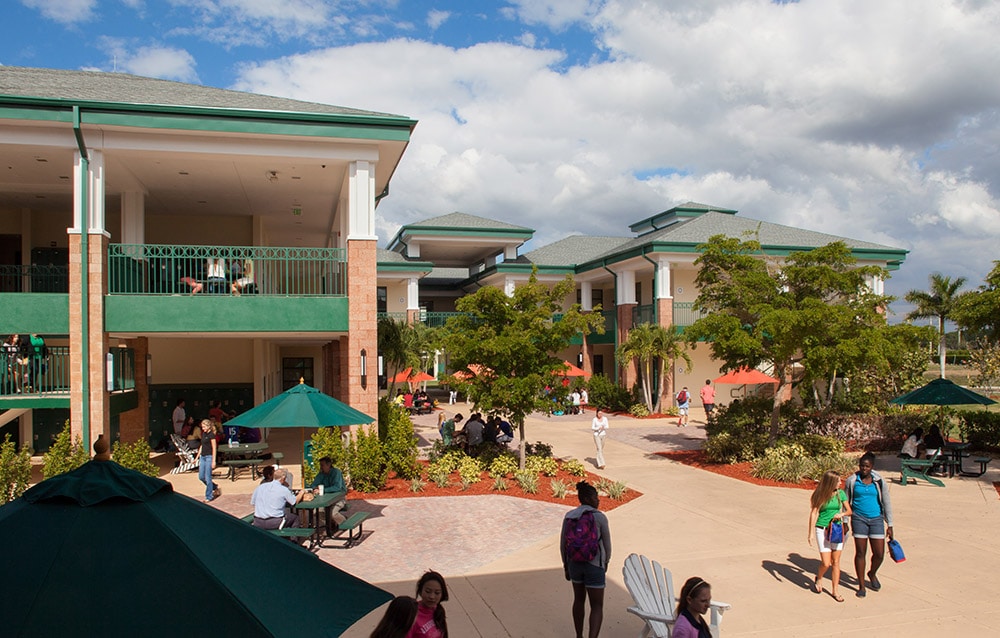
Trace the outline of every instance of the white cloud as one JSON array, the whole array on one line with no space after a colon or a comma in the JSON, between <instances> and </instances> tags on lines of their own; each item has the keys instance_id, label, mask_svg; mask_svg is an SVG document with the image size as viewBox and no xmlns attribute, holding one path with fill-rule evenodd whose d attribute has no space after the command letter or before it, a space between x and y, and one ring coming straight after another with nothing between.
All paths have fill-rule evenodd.
<instances>
[{"instance_id":1,"label":"white cloud","mask_svg":"<svg viewBox=\"0 0 1000 638\"><path fill-rule=\"evenodd\" d=\"M29 8L37 10L46 18L65 24L84 22L91 19L97 4L96 0L21 0L22 4Z\"/></svg>"},{"instance_id":2,"label":"white cloud","mask_svg":"<svg viewBox=\"0 0 1000 638\"><path fill-rule=\"evenodd\" d=\"M507 14L557 28L586 19L609 56L606 60L568 67L562 51L536 48L534 38L517 44L485 43L458 49L403 39L326 49L245 66L235 88L406 115L421 120L387 197L379 206L379 226L386 238L401 223L458 210L534 227L539 244L572 232L625 235L628 224L688 199L733 208L751 217L913 250L888 287L891 295L924 286L929 272L947 267L975 282L989 271L995 255L1000 205L1000 84L988 80L1000 65L1000 4L894 0L779 4L750 0L655 3L633 1L567 2L513 3Z\"/></svg>"},{"instance_id":3,"label":"white cloud","mask_svg":"<svg viewBox=\"0 0 1000 638\"><path fill-rule=\"evenodd\" d=\"M187 50L157 45L139 46L133 49L135 42L112 38L100 38L99 44L113 60L113 66L119 71L143 76L187 82L197 83L196 60Z\"/></svg>"},{"instance_id":4,"label":"white cloud","mask_svg":"<svg viewBox=\"0 0 1000 638\"><path fill-rule=\"evenodd\" d=\"M435 30L447 21L451 15L449 11L432 10L428 13L426 22L431 29Z\"/></svg>"}]
</instances>

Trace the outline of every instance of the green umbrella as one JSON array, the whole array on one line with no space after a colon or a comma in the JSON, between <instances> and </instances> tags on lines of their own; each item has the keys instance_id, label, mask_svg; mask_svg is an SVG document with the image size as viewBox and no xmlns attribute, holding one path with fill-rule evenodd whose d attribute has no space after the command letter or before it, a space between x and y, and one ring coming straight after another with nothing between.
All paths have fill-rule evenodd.
<instances>
[{"instance_id":1,"label":"green umbrella","mask_svg":"<svg viewBox=\"0 0 1000 638\"><path fill-rule=\"evenodd\" d=\"M391 598L390 594L324 562L302 548L193 499L174 493L170 483L123 468L113 461L90 461L76 470L36 484L20 498L0 508L0 542L6 549L4 586L0 592L0 612L5 636L89 635L161 637L207 633L247 637L300 636L305 625L312 636L338 636L359 619Z\"/></svg>"},{"instance_id":2,"label":"green umbrella","mask_svg":"<svg viewBox=\"0 0 1000 638\"><path fill-rule=\"evenodd\" d=\"M326 394L311 386L301 383L228 421L225 426L234 426L268 428L347 426L372 423L375 419Z\"/></svg>"},{"instance_id":3,"label":"green umbrella","mask_svg":"<svg viewBox=\"0 0 1000 638\"><path fill-rule=\"evenodd\" d=\"M970 404L989 405L996 403L996 401L942 378L938 378L923 386L893 399L889 402L899 405L966 405Z\"/></svg>"}]
</instances>

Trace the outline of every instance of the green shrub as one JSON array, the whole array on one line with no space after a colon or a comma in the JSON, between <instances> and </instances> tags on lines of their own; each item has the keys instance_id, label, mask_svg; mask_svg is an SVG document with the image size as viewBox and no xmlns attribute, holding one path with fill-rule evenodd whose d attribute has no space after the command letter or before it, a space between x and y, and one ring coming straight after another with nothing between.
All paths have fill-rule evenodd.
<instances>
[{"instance_id":1,"label":"green shrub","mask_svg":"<svg viewBox=\"0 0 1000 638\"><path fill-rule=\"evenodd\" d=\"M816 457L834 455L840 454L844 452L845 446L842 440L829 436L824 436L816 434L804 434L794 438L794 442L802 446L805 450L806 455L810 457Z\"/></svg>"},{"instance_id":2,"label":"green shrub","mask_svg":"<svg viewBox=\"0 0 1000 638\"><path fill-rule=\"evenodd\" d=\"M428 473L428 477L438 488L447 488L451 483L451 472L445 468L439 465L430 465Z\"/></svg>"},{"instance_id":3,"label":"green shrub","mask_svg":"<svg viewBox=\"0 0 1000 638\"><path fill-rule=\"evenodd\" d=\"M420 476L420 467L417 461L418 457L417 437L414 432L413 424L408 411L403 408L392 403L383 398L379 403L379 421L380 437L383 442L386 459L389 469L399 477L405 479L410 479Z\"/></svg>"},{"instance_id":4,"label":"green shrub","mask_svg":"<svg viewBox=\"0 0 1000 638\"><path fill-rule=\"evenodd\" d=\"M64 427L43 457L42 476L46 479L51 478L57 475L74 470L90 460L89 452L83 444L80 435L74 441L71 436L70 422L67 420Z\"/></svg>"},{"instance_id":5,"label":"green shrub","mask_svg":"<svg viewBox=\"0 0 1000 638\"><path fill-rule=\"evenodd\" d=\"M637 394L619 386L613 381L603 374L592 375L589 381L589 404L593 406L616 412L626 412L633 404L640 402L640 398Z\"/></svg>"},{"instance_id":6,"label":"green shrub","mask_svg":"<svg viewBox=\"0 0 1000 638\"><path fill-rule=\"evenodd\" d=\"M554 498L565 499L568 491L568 485L564 482L558 479L553 479L550 483L550 487Z\"/></svg>"},{"instance_id":7,"label":"green shrub","mask_svg":"<svg viewBox=\"0 0 1000 638\"><path fill-rule=\"evenodd\" d=\"M562 469L573 476L582 477L586 475L586 468L580 461L574 458L570 458L562 462Z\"/></svg>"},{"instance_id":8,"label":"green shrub","mask_svg":"<svg viewBox=\"0 0 1000 638\"><path fill-rule=\"evenodd\" d=\"M476 483L480 481L483 468L476 458L465 456L461 461L458 468L459 477L463 483Z\"/></svg>"},{"instance_id":9,"label":"green shrub","mask_svg":"<svg viewBox=\"0 0 1000 638\"><path fill-rule=\"evenodd\" d=\"M507 491L509 486L507 482L503 476L498 476L494 478L492 489L494 491Z\"/></svg>"},{"instance_id":10,"label":"green shrub","mask_svg":"<svg viewBox=\"0 0 1000 638\"><path fill-rule=\"evenodd\" d=\"M608 494L613 482L609 479L603 477L598 479L594 485L595 489L602 494Z\"/></svg>"},{"instance_id":11,"label":"green shrub","mask_svg":"<svg viewBox=\"0 0 1000 638\"><path fill-rule=\"evenodd\" d=\"M324 457L330 456L333 466L345 473L351 464L351 457L352 449L350 445L345 443L345 438L340 427L319 428L310 438L312 445L311 451L312 455L312 462L308 464L304 463L302 469L303 485L310 485L319 471L319 460Z\"/></svg>"},{"instance_id":12,"label":"green shrub","mask_svg":"<svg viewBox=\"0 0 1000 638\"><path fill-rule=\"evenodd\" d=\"M707 459L713 462L724 463L736 463L750 461L762 455L768 446L768 438L766 434L746 432L742 433L722 433L709 437L703 447L703 451Z\"/></svg>"},{"instance_id":13,"label":"green shrub","mask_svg":"<svg viewBox=\"0 0 1000 638\"><path fill-rule=\"evenodd\" d=\"M0 504L5 504L19 498L30 485L31 477L31 449L23 445L20 451L16 451L16 446L7 433L4 441L0 446L0 491Z\"/></svg>"},{"instance_id":14,"label":"green shrub","mask_svg":"<svg viewBox=\"0 0 1000 638\"><path fill-rule=\"evenodd\" d=\"M489 476L494 479L508 476L513 474L518 468L518 460L514 455L507 453L496 457L489 465Z\"/></svg>"},{"instance_id":15,"label":"green shrub","mask_svg":"<svg viewBox=\"0 0 1000 638\"><path fill-rule=\"evenodd\" d=\"M385 486L389 471L385 456L385 452L376 432L368 432L363 428L359 428L352 442L352 462L349 468L352 488L362 492L377 492Z\"/></svg>"},{"instance_id":16,"label":"green shrub","mask_svg":"<svg viewBox=\"0 0 1000 638\"><path fill-rule=\"evenodd\" d=\"M526 455L529 455L543 457L552 457L552 446L548 444L539 441L533 444L526 442Z\"/></svg>"},{"instance_id":17,"label":"green shrub","mask_svg":"<svg viewBox=\"0 0 1000 638\"><path fill-rule=\"evenodd\" d=\"M635 417L644 417L649 416L650 412L648 408L644 404L640 403L637 403L630 406L629 411L630 414Z\"/></svg>"},{"instance_id":18,"label":"green shrub","mask_svg":"<svg viewBox=\"0 0 1000 638\"><path fill-rule=\"evenodd\" d=\"M763 456L753 461L752 470L753 476L791 483L799 483L808 474L812 466L812 460L806 455L803 446L793 443L767 448Z\"/></svg>"},{"instance_id":19,"label":"green shrub","mask_svg":"<svg viewBox=\"0 0 1000 638\"><path fill-rule=\"evenodd\" d=\"M558 472L559 466L558 461L550 456L527 456L525 463L525 469L533 472L537 474L542 474L546 476L555 476Z\"/></svg>"},{"instance_id":20,"label":"green shrub","mask_svg":"<svg viewBox=\"0 0 1000 638\"><path fill-rule=\"evenodd\" d=\"M843 476L847 476L857 468L857 459L853 457L842 454L830 454L828 455L821 455L811 459L811 466L807 474L808 477L818 481L826 471L832 470Z\"/></svg>"},{"instance_id":21,"label":"green shrub","mask_svg":"<svg viewBox=\"0 0 1000 638\"><path fill-rule=\"evenodd\" d=\"M448 472L453 472L457 470L465 459L470 458L461 449L450 449L437 460L436 464L443 468L448 470Z\"/></svg>"},{"instance_id":22,"label":"green shrub","mask_svg":"<svg viewBox=\"0 0 1000 638\"><path fill-rule=\"evenodd\" d=\"M1000 446L1000 412L990 412L983 410L970 410L961 413L961 423L962 431L974 448L981 449L997 450Z\"/></svg>"},{"instance_id":23,"label":"green shrub","mask_svg":"<svg viewBox=\"0 0 1000 638\"><path fill-rule=\"evenodd\" d=\"M515 474L515 479L524 492L530 494L537 494L539 487L539 478L536 473L525 470L518 470Z\"/></svg>"},{"instance_id":24,"label":"green shrub","mask_svg":"<svg viewBox=\"0 0 1000 638\"><path fill-rule=\"evenodd\" d=\"M155 477L159 475L159 469L150 459L151 450L145 437L131 443L116 442L113 447L112 459L122 466L139 472L148 476Z\"/></svg>"},{"instance_id":25,"label":"green shrub","mask_svg":"<svg viewBox=\"0 0 1000 638\"><path fill-rule=\"evenodd\" d=\"M413 493L418 493L423 491L427 483L419 478L413 478L410 482L409 487L409 491Z\"/></svg>"},{"instance_id":26,"label":"green shrub","mask_svg":"<svg viewBox=\"0 0 1000 638\"><path fill-rule=\"evenodd\" d=\"M614 500L623 500L625 494L627 490L627 486L623 481L618 481L607 486L607 495Z\"/></svg>"}]
</instances>

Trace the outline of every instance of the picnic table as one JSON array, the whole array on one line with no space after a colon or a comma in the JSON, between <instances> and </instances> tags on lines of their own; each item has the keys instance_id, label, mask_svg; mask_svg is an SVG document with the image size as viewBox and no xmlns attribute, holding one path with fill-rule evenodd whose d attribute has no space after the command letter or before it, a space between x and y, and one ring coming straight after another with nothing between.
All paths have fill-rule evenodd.
<instances>
[{"instance_id":1,"label":"picnic table","mask_svg":"<svg viewBox=\"0 0 1000 638\"><path fill-rule=\"evenodd\" d=\"M334 528L332 516L332 508L338 502L346 498L346 492L341 491L315 495L312 500L308 501L303 500L295 506L297 510L303 510L307 513L308 523L315 531L313 537L315 545L322 547L323 541L329 539L338 539L346 541L344 547L350 547L361 539L363 532L363 522L369 516L369 512L362 511L356 512ZM325 530L320 521L319 512L322 508L324 512ZM346 539L341 536L344 532L348 533Z\"/></svg>"},{"instance_id":2,"label":"picnic table","mask_svg":"<svg viewBox=\"0 0 1000 638\"><path fill-rule=\"evenodd\" d=\"M249 468L253 479L257 478L259 465L263 462L263 456L267 453L269 445L265 442L258 443L244 443L232 445L227 444L219 445L217 448L222 464L228 468L228 478L234 482L238 473L241 469Z\"/></svg>"},{"instance_id":3,"label":"picnic table","mask_svg":"<svg viewBox=\"0 0 1000 638\"><path fill-rule=\"evenodd\" d=\"M964 474L963 467L963 459L969 455L966 450L972 445L968 442L946 442L942 448L942 455L946 457L946 461L949 477L953 477L956 474Z\"/></svg>"}]
</instances>

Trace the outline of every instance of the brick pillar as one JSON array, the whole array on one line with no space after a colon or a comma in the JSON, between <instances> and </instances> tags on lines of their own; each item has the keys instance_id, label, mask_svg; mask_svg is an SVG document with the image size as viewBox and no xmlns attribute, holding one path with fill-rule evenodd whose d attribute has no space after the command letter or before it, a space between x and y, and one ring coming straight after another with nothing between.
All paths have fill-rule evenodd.
<instances>
[{"instance_id":1,"label":"brick pillar","mask_svg":"<svg viewBox=\"0 0 1000 638\"><path fill-rule=\"evenodd\" d=\"M637 304L633 303L627 304L619 304L617 307L617 335L616 346L624 342L627 338L632 326L634 310ZM618 384L630 390L636 382L638 376L634 360L633 360L620 367L621 373Z\"/></svg>"},{"instance_id":2,"label":"brick pillar","mask_svg":"<svg viewBox=\"0 0 1000 638\"><path fill-rule=\"evenodd\" d=\"M323 360L322 362L324 374L323 392L340 400L344 395L341 387L340 360L340 340L334 340L324 345L322 350L323 354Z\"/></svg>"},{"instance_id":3,"label":"brick pillar","mask_svg":"<svg viewBox=\"0 0 1000 638\"><path fill-rule=\"evenodd\" d=\"M109 345L108 337L104 330L104 297L107 292L107 275L106 270L108 238L102 234L89 234L88 239L88 308L82 308L81 234L69 234L70 284L69 292L70 304L70 411L71 431L74 437L82 434L84 410L89 414L91 440L83 442L89 451L99 435L104 433L110 441L110 394L106 391L105 360ZM88 360L83 360L83 315L86 311L89 322L87 342L89 350ZM85 397L82 391L84 374L89 381L89 396Z\"/></svg>"},{"instance_id":4,"label":"brick pillar","mask_svg":"<svg viewBox=\"0 0 1000 638\"><path fill-rule=\"evenodd\" d=\"M348 336L341 339L341 373L345 380L343 384L346 391L342 400L373 418L377 417L378 384L377 367L377 299L376 240L347 240L348 261L349 331ZM367 387L361 388L361 350L367 352Z\"/></svg>"},{"instance_id":5,"label":"brick pillar","mask_svg":"<svg viewBox=\"0 0 1000 638\"><path fill-rule=\"evenodd\" d=\"M137 395L138 404L136 408L123 412L119 415L120 433L120 440L124 443L130 443L142 439L149 439L149 387L147 383L146 368L146 355L148 351L148 337L139 337L125 341L127 346L133 350L135 359L135 391Z\"/></svg>"},{"instance_id":6,"label":"brick pillar","mask_svg":"<svg viewBox=\"0 0 1000 638\"><path fill-rule=\"evenodd\" d=\"M409 325L414 325L420 322L420 310L418 309L406 310L406 320Z\"/></svg>"}]
</instances>

